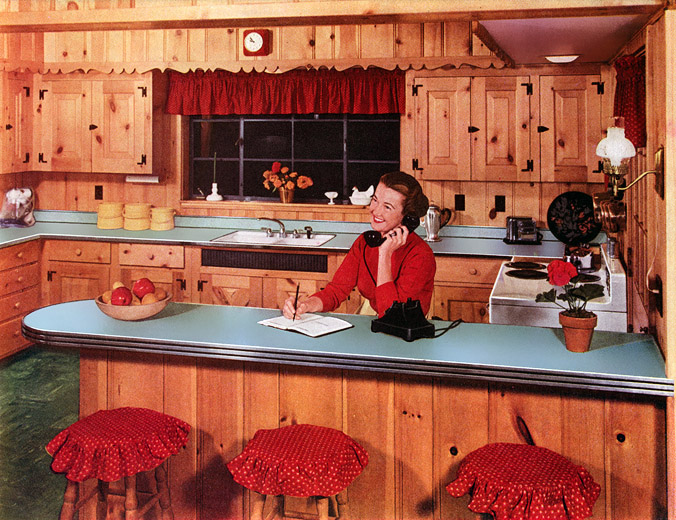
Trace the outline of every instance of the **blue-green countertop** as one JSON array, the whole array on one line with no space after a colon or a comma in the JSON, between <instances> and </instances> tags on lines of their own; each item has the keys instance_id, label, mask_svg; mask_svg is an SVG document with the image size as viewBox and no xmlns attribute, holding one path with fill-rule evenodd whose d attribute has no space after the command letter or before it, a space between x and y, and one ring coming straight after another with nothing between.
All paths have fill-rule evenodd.
<instances>
[{"instance_id":1,"label":"blue-green countertop","mask_svg":"<svg viewBox=\"0 0 676 520\"><path fill-rule=\"evenodd\" d=\"M259 221L253 218L229 217L175 217L175 228L167 231L130 231L122 229L104 230L96 227L97 214L92 212L46 211L35 211L36 225L24 228L0 228L0 248L38 238L81 240L93 240L203 246L233 248L232 244L215 243L210 241L231 232L242 229L260 229L263 225L275 228L275 223ZM541 245L509 245L504 242L505 228L473 226L446 226L440 230L441 241L429 244L436 255L477 255L509 258L513 256L528 257L562 257L565 247L547 230L542 230L543 240ZM329 233L337 235L321 246L310 248L315 251L346 252L360 233L370 229L370 224L312 220L299 220L283 219L287 229L302 229L309 224L316 233ZM247 245L242 248L275 248L275 246L259 246ZM416 232L425 237L425 231L420 227ZM605 237L596 238L599 242Z\"/></svg>"},{"instance_id":2,"label":"blue-green countertop","mask_svg":"<svg viewBox=\"0 0 676 520\"><path fill-rule=\"evenodd\" d=\"M372 317L355 315L337 315L355 326L317 339L264 326L256 322L279 314L279 310L170 302L162 312L152 318L135 322L118 321L103 314L92 299L52 305L37 310L24 317L22 331L30 341L57 347L111 349L201 357L387 372L425 376L568 388L591 392L605 392L673 396L674 382L666 377L664 362L659 349L651 337L645 335L595 331L590 352L573 353L566 350L561 329L464 323L437 338L407 342L399 338L369 330ZM440 330L449 323L434 320L435 327Z\"/></svg>"}]
</instances>

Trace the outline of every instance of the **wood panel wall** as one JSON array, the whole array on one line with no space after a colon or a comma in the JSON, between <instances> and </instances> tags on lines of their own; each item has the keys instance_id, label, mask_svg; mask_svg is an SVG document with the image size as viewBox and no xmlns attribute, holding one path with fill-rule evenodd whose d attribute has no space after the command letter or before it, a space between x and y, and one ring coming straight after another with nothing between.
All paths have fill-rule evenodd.
<instances>
[{"instance_id":1,"label":"wood panel wall","mask_svg":"<svg viewBox=\"0 0 676 520\"><path fill-rule=\"evenodd\" d=\"M239 453L258 428L273 428L296 423L310 423L341 429L365 447L371 458L365 470L347 489L350 518L371 519L395 518L466 519L477 518L467 508L468 497L456 499L447 494L444 486L453 479L464 455L488 442L525 442L516 422L518 417L526 424L536 444L557 451L574 462L585 466L603 489L592 518L626 520L662 517L666 506L665 475L665 402L637 397L607 396L520 386L339 370L115 352L87 351L81 361L81 415L86 415L104 407L145 406L177 416L194 426L186 449L170 459L170 485L175 518L246 519L249 512L249 494L233 481L225 464ZM309 512L304 499L289 500L286 511Z\"/></svg>"}]
</instances>

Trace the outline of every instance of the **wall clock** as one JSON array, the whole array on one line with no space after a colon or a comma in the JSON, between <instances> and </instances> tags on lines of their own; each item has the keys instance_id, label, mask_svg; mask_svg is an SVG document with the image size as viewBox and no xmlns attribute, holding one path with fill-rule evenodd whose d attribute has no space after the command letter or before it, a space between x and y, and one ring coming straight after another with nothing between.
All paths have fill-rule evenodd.
<instances>
[{"instance_id":1,"label":"wall clock","mask_svg":"<svg viewBox=\"0 0 676 520\"><path fill-rule=\"evenodd\" d=\"M243 34L243 54L246 56L265 56L271 53L271 31L267 29L254 29L252 30L245 30Z\"/></svg>"}]
</instances>

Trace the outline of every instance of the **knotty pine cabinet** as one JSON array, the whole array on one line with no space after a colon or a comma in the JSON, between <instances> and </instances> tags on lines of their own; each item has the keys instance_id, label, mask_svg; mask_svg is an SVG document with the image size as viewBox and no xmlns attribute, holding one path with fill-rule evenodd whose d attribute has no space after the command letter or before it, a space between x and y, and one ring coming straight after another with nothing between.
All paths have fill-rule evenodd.
<instances>
[{"instance_id":1,"label":"knotty pine cabinet","mask_svg":"<svg viewBox=\"0 0 676 520\"><path fill-rule=\"evenodd\" d=\"M595 154L596 145L602 136L601 119L601 96L603 91L600 75L553 76L500 76L451 77L417 77L413 79L412 96L415 132L415 157L412 165L421 180L458 180L532 182L599 182L598 159Z\"/></svg>"},{"instance_id":2,"label":"knotty pine cabinet","mask_svg":"<svg viewBox=\"0 0 676 520\"><path fill-rule=\"evenodd\" d=\"M88 299L93 299L109 289L110 283L111 244L106 242L59 240L45 240L43 247L41 267L42 275L42 305L49 305L69 301Z\"/></svg>"},{"instance_id":3,"label":"knotty pine cabinet","mask_svg":"<svg viewBox=\"0 0 676 520\"><path fill-rule=\"evenodd\" d=\"M21 320L26 314L39 307L40 298L39 285L39 241L31 241L25 243L3 248L0 252L0 359L16 352L27 346L28 341L24 339L21 333Z\"/></svg>"},{"instance_id":4,"label":"knotty pine cabinet","mask_svg":"<svg viewBox=\"0 0 676 520\"><path fill-rule=\"evenodd\" d=\"M28 171L33 167L32 142L33 129L32 102L34 93L32 76L28 73L12 72L0 73L0 98L2 110L0 133L0 173L10 173Z\"/></svg>"},{"instance_id":5,"label":"knotty pine cabinet","mask_svg":"<svg viewBox=\"0 0 676 520\"><path fill-rule=\"evenodd\" d=\"M35 169L43 171L144 174L152 173L152 73L120 75L74 74L48 74L37 77L37 98L35 104L36 135L34 141L34 152L38 157Z\"/></svg>"}]
</instances>

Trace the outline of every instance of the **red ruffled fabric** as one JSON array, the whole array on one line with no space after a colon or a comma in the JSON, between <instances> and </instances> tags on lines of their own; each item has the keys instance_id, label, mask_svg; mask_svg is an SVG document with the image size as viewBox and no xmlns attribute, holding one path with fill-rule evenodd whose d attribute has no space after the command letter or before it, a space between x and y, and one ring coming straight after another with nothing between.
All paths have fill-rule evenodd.
<instances>
[{"instance_id":1,"label":"red ruffled fabric","mask_svg":"<svg viewBox=\"0 0 676 520\"><path fill-rule=\"evenodd\" d=\"M593 506L600 493L600 487L584 467L575 465L560 455L548 449L529 445L503 443L487 444L469 454L461 462L456 479L445 487L451 496L459 497L467 493L472 496L468 508L477 513L490 513L498 520L581 520L592 515Z\"/></svg>"},{"instance_id":2,"label":"red ruffled fabric","mask_svg":"<svg viewBox=\"0 0 676 520\"><path fill-rule=\"evenodd\" d=\"M240 454L226 465L236 482L249 489L268 495L281 495L301 497L318 496L332 496L345 489L361 472L368 463L368 454L366 450L343 432L330 428L304 424L268 430L259 429Z\"/></svg>"},{"instance_id":3,"label":"red ruffled fabric","mask_svg":"<svg viewBox=\"0 0 676 520\"><path fill-rule=\"evenodd\" d=\"M157 467L168 457L177 453L186 443L191 426L180 419L145 408L124 407L112 410L101 410L72 424L54 437L46 446L47 452L53 456L52 469L58 473L65 473L66 478L75 482L81 482L90 478L111 482Z\"/></svg>"}]
</instances>

